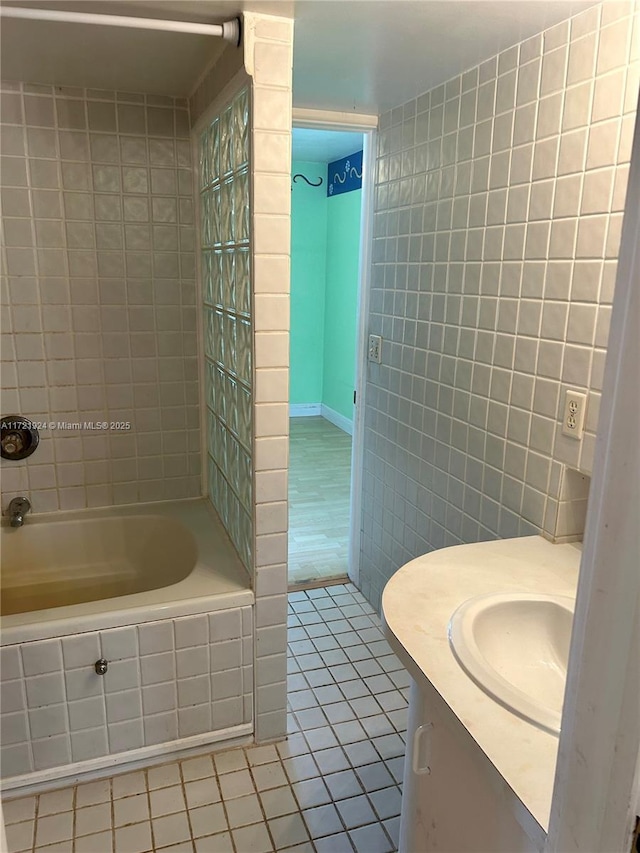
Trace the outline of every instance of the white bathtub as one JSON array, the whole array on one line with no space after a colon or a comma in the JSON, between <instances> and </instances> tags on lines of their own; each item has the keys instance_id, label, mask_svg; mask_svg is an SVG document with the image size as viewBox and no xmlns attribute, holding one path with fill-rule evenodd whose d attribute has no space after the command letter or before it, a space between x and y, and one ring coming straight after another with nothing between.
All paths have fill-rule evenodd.
<instances>
[{"instance_id":1,"label":"white bathtub","mask_svg":"<svg viewBox=\"0 0 640 853\"><path fill-rule=\"evenodd\" d=\"M23 528L11 528L5 518L0 529L0 557L2 573L2 623L0 646L88 630L103 629L175 616L206 612L254 603L249 576L238 558L221 523L204 499L196 499L40 515L27 515Z\"/></svg>"},{"instance_id":2,"label":"white bathtub","mask_svg":"<svg viewBox=\"0 0 640 853\"><path fill-rule=\"evenodd\" d=\"M203 499L28 516L23 527L14 530L2 522L1 539L3 619L0 634L0 712L3 788L22 789L112 772L116 764L124 767L223 741L252 737L253 727L253 594L249 577L215 513ZM95 666L99 659L107 659L107 672L101 674Z\"/></svg>"}]
</instances>

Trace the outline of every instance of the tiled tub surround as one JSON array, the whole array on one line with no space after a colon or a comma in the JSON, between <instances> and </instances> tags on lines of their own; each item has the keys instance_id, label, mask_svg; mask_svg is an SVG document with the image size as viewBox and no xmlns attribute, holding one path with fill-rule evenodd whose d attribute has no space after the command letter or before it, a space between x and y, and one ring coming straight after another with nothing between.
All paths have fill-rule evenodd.
<instances>
[{"instance_id":1,"label":"tiled tub surround","mask_svg":"<svg viewBox=\"0 0 640 853\"><path fill-rule=\"evenodd\" d=\"M379 619L351 584L291 594L289 610L289 738L277 744L239 749L196 757L78 786L3 802L10 852L58 850L70 850L73 838L75 853L138 853L161 849L171 853L256 853L305 851L315 853L392 853L397 845L406 721L407 674L382 636Z\"/></svg>"},{"instance_id":2,"label":"tiled tub surround","mask_svg":"<svg viewBox=\"0 0 640 853\"><path fill-rule=\"evenodd\" d=\"M37 512L201 495L195 273L194 193L189 116L186 102L157 96L4 83L0 95L2 115L2 206L4 241L2 252L3 347L2 352L3 413L19 412L36 420L75 423L88 421L131 422L130 431L44 430L38 451L25 462L3 462L3 507L14 494L27 492Z\"/></svg>"},{"instance_id":3,"label":"tiled tub surround","mask_svg":"<svg viewBox=\"0 0 640 853\"><path fill-rule=\"evenodd\" d=\"M0 729L3 784L6 789L73 776L204 744L239 737L250 738L253 731L253 597L247 575L210 508L201 500L168 505L159 503L131 508L133 520L155 515L162 522L182 525L184 535L193 541L194 564L190 573L177 583L124 596L10 615L3 618L1 661ZM94 524L117 521L117 509L87 510L87 520ZM53 520L39 519L36 526L64 529L65 513ZM106 675L98 675L93 665L102 657L109 661ZM29 525L19 530L1 530L10 536L30 536ZM97 560L100 556L93 542L88 552ZM83 513L75 513L72 524L82 524ZM154 565L140 567L153 575ZM83 579L80 563L76 573Z\"/></svg>"},{"instance_id":4,"label":"tiled tub surround","mask_svg":"<svg viewBox=\"0 0 640 853\"><path fill-rule=\"evenodd\" d=\"M249 169L249 92L245 86L218 115L209 120L199 137L201 262L204 338L204 377L207 429L208 496L218 512L245 565L252 568L253 542L252 503L253 499L252 420L253 390L253 338L251 284Z\"/></svg>"},{"instance_id":5,"label":"tiled tub surround","mask_svg":"<svg viewBox=\"0 0 640 853\"><path fill-rule=\"evenodd\" d=\"M591 470L634 118L637 104L640 50L638 16L632 3L603 3L517 46L381 117L375 195L373 262L369 332L383 335L383 366L369 365L366 411L361 573L362 590L377 607L386 581L399 565L433 548L485 539L545 532L548 536L578 533L572 520L585 508L585 481L563 466L588 474ZM588 392L586 434L580 443L560 433L566 388Z\"/></svg>"}]
</instances>

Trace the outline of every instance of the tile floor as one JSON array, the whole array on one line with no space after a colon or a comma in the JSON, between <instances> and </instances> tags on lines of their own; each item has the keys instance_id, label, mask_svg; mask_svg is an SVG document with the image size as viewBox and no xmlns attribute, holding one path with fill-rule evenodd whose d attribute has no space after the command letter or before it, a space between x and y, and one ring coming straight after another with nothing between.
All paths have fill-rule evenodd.
<instances>
[{"instance_id":1,"label":"tile floor","mask_svg":"<svg viewBox=\"0 0 640 853\"><path fill-rule=\"evenodd\" d=\"M289 738L279 744L227 750L4 803L10 853L35 850L44 853L143 853L158 850L168 853L390 853L397 848L409 677L383 638L379 619L357 589L349 583L289 594Z\"/></svg>"},{"instance_id":2,"label":"tile floor","mask_svg":"<svg viewBox=\"0 0 640 853\"><path fill-rule=\"evenodd\" d=\"M351 451L352 437L322 417L299 417L290 419L289 516L289 584L321 581L347 575L350 507Z\"/></svg>"}]
</instances>

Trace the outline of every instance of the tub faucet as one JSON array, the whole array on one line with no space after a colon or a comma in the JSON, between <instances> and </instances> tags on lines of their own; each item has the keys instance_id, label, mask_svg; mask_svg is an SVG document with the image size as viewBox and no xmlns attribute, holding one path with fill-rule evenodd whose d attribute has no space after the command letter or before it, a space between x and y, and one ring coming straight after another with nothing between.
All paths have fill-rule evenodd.
<instances>
[{"instance_id":1,"label":"tub faucet","mask_svg":"<svg viewBox=\"0 0 640 853\"><path fill-rule=\"evenodd\" d=\"M15 497L10 502L7 510L7 514L9 517L11 527L17 528L23 526L24 520L24 516L30 511L31 507L30 501L25 497Z\"/></svg>"}]
</instances>

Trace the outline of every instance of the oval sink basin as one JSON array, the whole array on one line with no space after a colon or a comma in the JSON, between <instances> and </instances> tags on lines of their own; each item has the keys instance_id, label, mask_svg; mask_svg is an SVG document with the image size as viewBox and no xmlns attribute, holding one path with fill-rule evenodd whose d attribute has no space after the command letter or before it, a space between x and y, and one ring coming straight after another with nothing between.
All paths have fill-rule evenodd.
<instances>
[{"instance_id":1,"label":"oval sink basin","mask_svg":"<svg viewBox=\"0 0 640 853\"><path fill-rule=\"evenodd\" d=\"M573 599L561 596L519 593L481 595L466 601L452 615L449 625L449 642L457 660L470 677L490 696L509 710L550 733L559 734L560 728L574 605Z\"/></svg>"}]
</instances>

